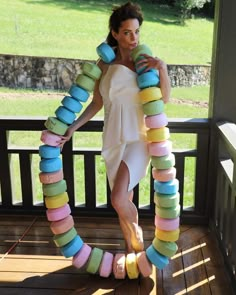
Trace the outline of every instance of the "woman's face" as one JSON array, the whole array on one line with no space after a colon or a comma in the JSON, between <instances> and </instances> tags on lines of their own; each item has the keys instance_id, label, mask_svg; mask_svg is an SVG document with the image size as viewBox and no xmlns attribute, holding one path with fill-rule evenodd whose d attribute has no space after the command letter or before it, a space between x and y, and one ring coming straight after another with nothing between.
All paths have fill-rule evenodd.
<instances>
[{"instance_id":1,"label":"woman's face","mask_svg":"<svg viewBox=\"0 0 236 295\"><path fill-rule=\"evenodd\" d=\"M132 50L133 49L138 45L139 41L139 33L140 29L139 22L137 19L129 19L122 22L120 27L118 33L117 33L113 31L113 36L117 41L120 48Z\"/></svg>"}]
</instances>

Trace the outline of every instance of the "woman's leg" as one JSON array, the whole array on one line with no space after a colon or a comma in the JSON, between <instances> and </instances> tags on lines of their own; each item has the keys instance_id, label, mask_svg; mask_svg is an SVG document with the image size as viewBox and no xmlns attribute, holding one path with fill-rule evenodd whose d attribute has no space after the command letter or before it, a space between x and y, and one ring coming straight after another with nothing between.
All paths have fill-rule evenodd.
<instances>
[{"instance_id":1,"label":"woman's leg","mask_svg":"<svg viewBox=\"0 0 236 295\"><path fill-rule=\"evenodd\" d=\"M138 214L137 209L132 201L133 197L133 191L128 192L129 178L129 172L128 168L124 162L122 161L118 170L114 185L111 194L111 199L112 205L116 211L119 217L121 228L123 232L127 247L127 251L132 252L132 248L135 251L142 251L144 246L143 242L142 229L138 225Z\"/></svg>"}]
</instances>

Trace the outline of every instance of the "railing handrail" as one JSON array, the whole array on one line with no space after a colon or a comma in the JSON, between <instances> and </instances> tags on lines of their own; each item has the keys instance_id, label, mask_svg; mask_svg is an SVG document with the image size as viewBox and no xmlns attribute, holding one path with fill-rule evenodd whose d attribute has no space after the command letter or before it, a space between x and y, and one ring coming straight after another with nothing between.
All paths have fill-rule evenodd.
<instances>
[{"instance_id":1,"label":"railing handrail","mask_svg":"<svg viewBox=\"0 0 236 295\"><path fill-rule=\"evenodd\" d=\"M41 130L45 129L44 124L48 117L46 116L6 116L0 115L0 127L9 130L33 130L31 131ZM205 129L205 130L209 128L210 119L206 118L168 118L168 128L174 128L178 127L181 131L184 130L191 130L190 133L194 129ZM94 127L102 127L103 123L103 118L97 117L92 119L78 130L81 131L99 131L94 129ZM14 123L17 122L17 126L16 123Z\"/></svg>"}]
</instances>

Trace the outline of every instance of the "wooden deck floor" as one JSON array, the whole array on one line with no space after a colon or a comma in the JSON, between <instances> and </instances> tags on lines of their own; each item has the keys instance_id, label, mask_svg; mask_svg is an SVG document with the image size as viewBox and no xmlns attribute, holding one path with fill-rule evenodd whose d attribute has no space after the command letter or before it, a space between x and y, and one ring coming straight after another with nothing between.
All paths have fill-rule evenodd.
<instances>
[{"instance_id":1,"label":"wooden deck floor","mask_svg":"<svg viewBox=\"0 0 236 295\"><path fill-rule=\"evenodd\" d=\"M148 294L173 295L188 294L213 295L234 294L230 287L230 282L224 269L223 261L216 242L214 238L207 228L199 226L181 226L181 235L178 242L179 250L177 254L163 271L156 270L153 266L153 275L147 278L116 280L112 276L107 279L102 278L97 275L91 275L82 270L78 270L71 265L71 260L63 257L52 241L52 234L49 227L49 223L45 217L23 216L0 216L0 295L7 295L42 295L57 295L80 294L85 295L96 294L144 295ZM97 247L114 252L122 251L124 246L117 218L75 218L76 226L79 234L85 242ZM143 227L146 247L151 244L154 234L154 228L152 220L141 220L140 223Z\"/></svg>"}]
</instances>

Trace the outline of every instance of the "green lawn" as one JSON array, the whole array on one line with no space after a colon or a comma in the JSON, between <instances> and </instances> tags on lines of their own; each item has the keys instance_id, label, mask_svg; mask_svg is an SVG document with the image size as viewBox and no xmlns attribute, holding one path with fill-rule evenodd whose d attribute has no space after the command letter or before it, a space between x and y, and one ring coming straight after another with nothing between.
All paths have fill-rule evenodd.
<instances>
[{"instance_id":1,"label":"green lawn","mask_svg":"<svg viewBox=\"0 0 236 295\"><path fill-rule=\"evenodd\" d=\"M110 14L112 6L116 1L58 0L51 1L45 0L31 1L33 0L12 0L10 1L0 1L0 17L1 21L0 32L0 53L36 56L45 56L62 57L86 59L97 59L96 48L106 37L108 30L108 18ZM141 42L149 45L155 55L159 56L170 64L209 64L211 61L211 57L213 29L213 21L205 18L197 18L188 20L185 26L179 24L176 11L164 5L145 3L145 1L136 1L140 3L143 9L145 19L141 31ZM116 3L122 3L127 1L119 1Z\"/></svg>"}]
</instances>

